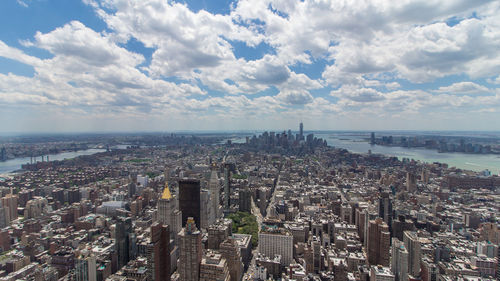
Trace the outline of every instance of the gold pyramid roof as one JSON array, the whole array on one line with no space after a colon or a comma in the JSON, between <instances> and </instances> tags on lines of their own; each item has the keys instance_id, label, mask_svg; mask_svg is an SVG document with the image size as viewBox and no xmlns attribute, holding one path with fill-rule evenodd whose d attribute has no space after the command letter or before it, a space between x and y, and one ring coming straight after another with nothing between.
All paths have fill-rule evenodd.
<instances>
[{"instance_id":1,"label":"gold pyramid roof","mask_svg":"<svg viewBox=\"0 0 500 281\"><path fill-rule=\"evenodd\" d=\"M164 189L162 193L161 199L165 199L170 200L172 197L170 190L168 186L168 182L166 182L165 185Z\"/></svg>"}]
</instances>

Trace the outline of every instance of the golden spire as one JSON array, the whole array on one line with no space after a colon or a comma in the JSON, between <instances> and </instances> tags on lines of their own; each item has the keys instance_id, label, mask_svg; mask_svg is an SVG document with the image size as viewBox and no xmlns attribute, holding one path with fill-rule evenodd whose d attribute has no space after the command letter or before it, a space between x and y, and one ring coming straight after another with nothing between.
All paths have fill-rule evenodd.
<instances>
[{"instance_id":1,"label":"golden spire","mask_svg":"<svg viewBox=\"0 0 500 281\"><path fill-rule=\"evenodd\" d=\"M161 199L165 199L170 200L172 197L170 190L168 186L168 182L166 182L165 185L164 189L162 193Z\"/></svg>"}]
</instances>

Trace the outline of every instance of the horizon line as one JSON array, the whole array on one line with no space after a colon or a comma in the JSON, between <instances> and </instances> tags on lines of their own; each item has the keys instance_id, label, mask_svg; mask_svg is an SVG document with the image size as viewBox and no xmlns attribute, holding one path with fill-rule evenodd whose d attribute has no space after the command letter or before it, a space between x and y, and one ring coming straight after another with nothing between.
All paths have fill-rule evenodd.
<instances>
[{"instance_id":1,"label":"horizon line","mask_svg":"<svg viewBox=\"0 0 500 281\"><path fill-rule=\"evenodd\" d=\"M279 132L291 130L290 128L286 129L248 129L216 130L218 129L206 130L197 129L187 130L169 130L163 131L159 130L155 131L151 131L147 130L143 131L72 131L50 132L0 132L0 137L10 137L33 136L45 136L68 135L102 135L125 134L202 134L214 133L219 134L244 133L275 132ZM410 132L449 133L453 132L460 133L500 133L500 130L436 130L428 129L424 130L420 129L385 129L381 130L357 129L310 129L303 132L375 132L373 133L382 132ZM292 130L292 132L299 132L299 130Z\"/></svg>"}]
</instances>

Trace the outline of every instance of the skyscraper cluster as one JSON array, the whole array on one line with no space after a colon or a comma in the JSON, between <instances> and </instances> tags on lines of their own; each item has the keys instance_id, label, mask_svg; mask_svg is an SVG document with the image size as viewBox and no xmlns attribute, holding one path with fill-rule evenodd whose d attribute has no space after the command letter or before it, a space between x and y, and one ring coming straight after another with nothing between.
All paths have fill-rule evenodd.
<instances>
[{"instance_id":1,"label":"skyscraper cluster","mask_svg":"<svg viewBox=\"0 0 500 281\"><path fill-rule=\"evenodd\" d=\"M281 134L262 133L257 143L228 143L220 140L212 142L188 140L163 146L138 146L55 163L47 162L49 166L0 180L0 247L1 251L0 280L174 280L278 280L365 281L372 280L403 281L498 280L498 260L500 237L498 191L500 181L498 177L449 167L439 163L424 163L376 154L357 154L323 145L300 126L295 137L290 130Z\"/></svg>"}]
</instances>

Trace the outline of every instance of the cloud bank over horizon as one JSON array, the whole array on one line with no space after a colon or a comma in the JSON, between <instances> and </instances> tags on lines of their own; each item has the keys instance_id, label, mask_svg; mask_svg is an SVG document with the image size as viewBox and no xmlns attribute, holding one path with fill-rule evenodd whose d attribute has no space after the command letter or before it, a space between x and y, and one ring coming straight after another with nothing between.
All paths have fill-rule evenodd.
<instances>
[{"instance_id":1,"label":"cloud bank over horizon","mask_svg":"<svg viewBox=\"0 0 500 281\"><path fill-rule=\"evenodd\" d=\"M83 0L65 2L32 0L0 4L5 15L0 23L13 29L0 35L0 80L1 132L136 131L272 129L294 129L302 119L308 129L377 130L399 129L420 130L500 130L500 98L500 1L430 0L315 1L265 0L217 1L205 7L197 1L135 0Z\"/></svg>"}]
</instances>

